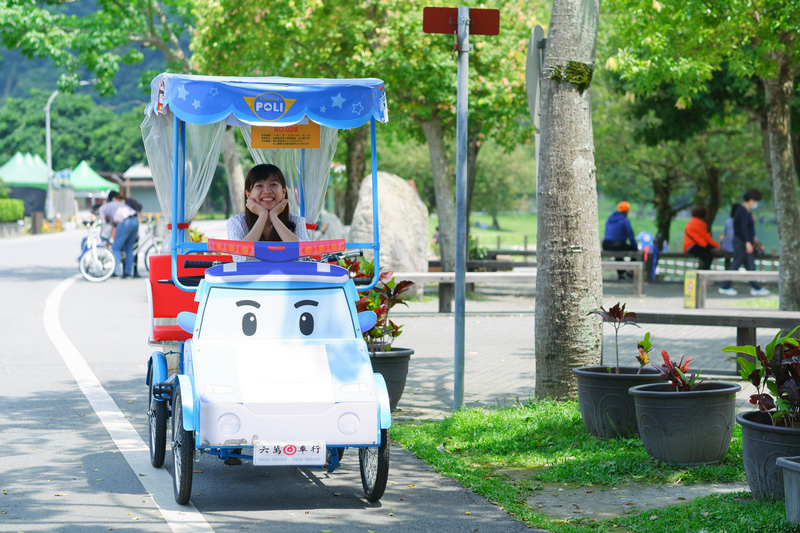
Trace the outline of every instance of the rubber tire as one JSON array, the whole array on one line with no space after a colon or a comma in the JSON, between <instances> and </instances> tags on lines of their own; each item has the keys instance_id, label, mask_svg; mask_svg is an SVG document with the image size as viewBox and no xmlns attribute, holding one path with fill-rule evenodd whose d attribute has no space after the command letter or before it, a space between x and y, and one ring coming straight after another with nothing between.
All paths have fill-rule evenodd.
<instances>
[{"instance_id":1,"label":"rubber tire","mask_svg":"<svg viewBox=\"0 0 800 533\"><path fill-rule=\"evenodd\" d=\"M106 248L102 248L98 247L96 250L97 254L97 261L94 261L91 251L88 251L81 256L79 265L80 271L84 278L91 282L99 282L104 281L110 277L115 271L116 263L112 252Z\"/></svg>"},{"instance_id":2,"label":"rubber tire","mask_svg":"<svg viewBox=\"0 0 800 533\"><path fill-rule=\"evenodd\" d=\"M165 459L168 411L166 400L156 400L153 395L153 371L151 367L149 374L149 407L148 411L149 427L149 439L150 457L152 466L156 468L162 468Z\"/></svg>"},{"instance_id":3,"label":"rubber tire","mask_svg":"<svg viewBox=\"0 0 800 533\"><path fill-rule=\"evenodd\" d=\"M176 385L173 397L172 433L173 469L173 480L174 496L177 503L185 506L190 500L195 448L193 431L186 431L183 427L183 418L180 387Z\"/></svg>"},{"instance_id":4,"label":"rubber tire","mask_svg":"<svg viewBox=\"0 0 800 533\"><path fill-rule=\"evenodd\" d=\"M144 264L147 271L149 272L149 257L152 255L159 255L160 253L158 247L155 245L150 245L146 250L144 254Z\"/></svg>"},{"instance_id":5,"label":"rubber tire","mask_svg":"<svg viewBox=\"0 0 800 533\"><path fill-rule=\"evenodd\" d=\"M381 443L379 447L367 447L359 448L359 460L362 484L364 492L368 501L373 502L377 502L384 494L388 479L390 449L388 429L381 429Z\"/></svg>"}]
</instances>

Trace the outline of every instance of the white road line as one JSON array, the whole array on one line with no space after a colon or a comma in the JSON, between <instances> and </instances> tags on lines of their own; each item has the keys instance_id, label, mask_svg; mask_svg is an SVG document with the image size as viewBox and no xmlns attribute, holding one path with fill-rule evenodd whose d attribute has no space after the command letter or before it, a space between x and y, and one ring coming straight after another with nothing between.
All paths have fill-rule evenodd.
<instances>
[{"instance_id":1,"label":"white road line","mask_svg":"<svg viewBox=\"0 0 800 533\"><path fill-rule=\"evenodd\" d=\"M113 440L148 493L152 496L154 504L158 507L162 515L175 533L191 533L214 532L201 513L190 503L185 506L180 506L174 501L171 476L164 468L156 469L150 464L149 445L144 442L103 387L79 352L69 340L61 327L58 317L58 311L63 294L80 277L77 275L60 283L48 297L44 312L44 325L50 339L56 347L74 378Z\"/></svg>"}]
</instances>

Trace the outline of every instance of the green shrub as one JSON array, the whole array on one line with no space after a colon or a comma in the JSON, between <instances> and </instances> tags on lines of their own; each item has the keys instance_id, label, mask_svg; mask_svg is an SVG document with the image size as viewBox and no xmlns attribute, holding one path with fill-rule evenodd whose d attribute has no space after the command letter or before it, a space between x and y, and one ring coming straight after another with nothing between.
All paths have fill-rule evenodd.
<instances>
[{"instance_id":1,"label":"green shrub","mask_svg":"<svg viewBox=\"0 0 800 533\"><path fill-rule=\"evenodd\" d=\"M14 222L23 218L24 214L24 202L19 199L0 199L0 223L5 222Z\"/></svg>"}]
</instances>

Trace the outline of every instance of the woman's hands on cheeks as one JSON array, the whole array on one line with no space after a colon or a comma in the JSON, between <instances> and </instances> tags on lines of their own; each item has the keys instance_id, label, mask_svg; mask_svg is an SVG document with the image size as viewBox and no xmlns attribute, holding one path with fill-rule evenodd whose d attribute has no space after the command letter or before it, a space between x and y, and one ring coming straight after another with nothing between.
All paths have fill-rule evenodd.
<instances>
[{"instance_id":1,"label":"woman's hands on cheeks","mask_svg":"<svg viewBox=\"0 0 800 533\"><path fill-rule=\"evenodd\" d=\"M285 198L279 202L273 209L269 211L270 220L274 223L278 216L281 214L288 204L288 199Z\"/></svg>"},{"instance_id":2,"label":"woman's hands on cheeks","mask_svg":"<svg viewBox=\"0 0 800 533\"><path fill-rule=\"evenodd\" d=\"M248 198L245 204L246 208L258 216L260 216L263 214L269 214L268 210L262 205L251 198Z\"/></svg>"}]
</instances>

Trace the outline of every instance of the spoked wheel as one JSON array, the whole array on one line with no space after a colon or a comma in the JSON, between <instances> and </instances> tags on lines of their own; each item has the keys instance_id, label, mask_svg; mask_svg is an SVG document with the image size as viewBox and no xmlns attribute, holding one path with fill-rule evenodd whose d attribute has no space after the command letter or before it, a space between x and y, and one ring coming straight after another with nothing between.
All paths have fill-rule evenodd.
<instances>
[{"instance_id":1,"label":"spoked wheel","mask_svg":"<svg viewBox=\"0 0 800 533\"><path fill-rule=\"evenodd\" d=\"M381 429L381 442L379 447L365 447L359 449L359 459L362 485L368 501L375 502L379 500L383 495L385 490L388 478L390 449L388 429Z\"/></svg>"},{"instance_id":2,"label":"spoked wheel","mask_svg":"<svg viewBox=\"0 0 800 533\"><path fill-rule=\"evenodd\" d=\"M149 422L149 443L151 463L154 467L159 468L163 465L165 459L168 409L166 400L156 400L153 395L153 371L151 367L149 374L149 383L150 381L149 394L150 397L148 414Z\"/></svg>"},{"instance_id":3,"label":"spoked wheel","mask_svg":"<svg viewBox=\"0 0 800 533\"><path fill-rule=\"evenodd\" d=\"M144 263L147 270L149 273L149 259L151 255L157 255L160 253L158 248L154 245L150 245L146 250L144 256Z\"/></svg>"},{"instance_id":4,"label":"spoked wheel","mask_svg":"<svg viewBox=\"0 0 800 533\"><path fill-rule=\"evenodd\" d=\"M172 418L172 437L173 465L174 469L173 476L174 496L177 503L183 505L187 504L190 499L195 448L193 431L187 431L183 428L181 396L180 387L176 385L173 399Z\"/></svg>"},{"instance_id":5,"label":"spoked wheel","mask_svg":"<svg viewBox=\"0 0 800 533\"><path fill-rule=\"evenodd\" d=\"M81 274L89 281L94 282L100 282L106 280L113 274L115 267L115 260L111 251L105 248L96 248L96 256L92 251L88 251L81 256L79 265Z\"/></svg>"}]
</instances>

